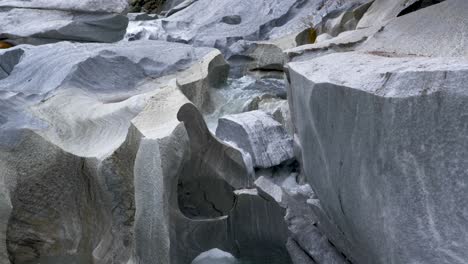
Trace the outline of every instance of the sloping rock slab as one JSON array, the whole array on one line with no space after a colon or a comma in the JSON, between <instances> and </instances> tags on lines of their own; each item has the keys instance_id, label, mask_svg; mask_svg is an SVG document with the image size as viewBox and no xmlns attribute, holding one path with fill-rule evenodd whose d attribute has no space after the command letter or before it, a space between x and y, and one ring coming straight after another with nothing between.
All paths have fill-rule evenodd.
<instances>
[{"instance_id":1,"label":"sloping rock slab","mask_svg":"<svg viewBox=\"0 0 468 264\"><path fill-rule=\"evenodd\" d=\"M129 19L125 16L117 13L93 13L78 11L68 11L41 9L15 8L0 7L0 19L2 23L0 26L0 38L8 42L16 45L21 44L32 44L36 45L56 42L64 40L83 42L115 42L121 40L125 34Z\"/></svg>"},{"instance_id":2,"label":"sloping rock slab","mask_svg":"<svg viewBox=\"0 0 468 264\"><path fill-rule=\"evenodd\" d=\"M468 12L468 2L463 0L448 0L441 3L424 8L397 18L388 23L383 30L380 31L367 41L360 50L367 51L373 51L391 53L398 55L434 56L449 57L468 56L468 38L466 32L468 25L468 21L466 15Z\"/></svg>"}]
</instances>

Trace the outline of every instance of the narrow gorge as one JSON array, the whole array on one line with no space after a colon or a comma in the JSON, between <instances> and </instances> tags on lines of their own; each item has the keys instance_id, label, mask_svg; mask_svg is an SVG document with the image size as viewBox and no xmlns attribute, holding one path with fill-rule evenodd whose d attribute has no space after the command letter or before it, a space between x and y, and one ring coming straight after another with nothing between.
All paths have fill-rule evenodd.
<instances>
[{"instance_id":1,"label":"narrow gorge","mask_svg":"<svg viewBox=\"0 0 468 264\"><path fill-rule=\"evenodd\" d=\"M468 264L468 0L47 0L0 0L0 264Z\"/></svg>"}]
</instances>

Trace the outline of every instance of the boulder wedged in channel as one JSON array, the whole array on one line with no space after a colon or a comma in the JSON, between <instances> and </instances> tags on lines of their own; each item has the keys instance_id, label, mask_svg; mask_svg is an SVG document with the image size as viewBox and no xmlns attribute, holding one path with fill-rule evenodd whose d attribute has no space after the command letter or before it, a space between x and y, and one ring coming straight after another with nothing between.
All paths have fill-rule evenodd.
<instances>
[{"instance_id":1,"label":"boulder wedged in channel","mask_svg":"<svg viewBox=\"0 0 468 264\"><path fill-rule=\"evenodd\" d=\"M467 224L461 216L466 214L466 165L463 161L467 147L465 118L468 107L468 97L465 85L468 68L468 61L463 58L435 58L351 52L332 54L309 60L289 64L291 92L290 103L293 122L302 148L301 159L305 175L320 200L321 206L314 206L320 216L321 221L328 224L325 234L348 258L357 263L462 263L467 257L465 248L468 244ZM429 11L432 6L414 13Z\"/></svg>"},{"instance_id":2,"label":"boulder wedged in channel","mask_svg":"<svg viewBox=\"0 0 468 264\"><path fill-rule=\"evenodd\" d=\"M262 111L257 110L234 115L230 115L220 118L218 126L216 130L216 135L223 140L234 144L250 155L254 167L259 168L267 168L275 166L294 158L292 139L283 126L269 115Z\"/></svg>"}]
</instances>

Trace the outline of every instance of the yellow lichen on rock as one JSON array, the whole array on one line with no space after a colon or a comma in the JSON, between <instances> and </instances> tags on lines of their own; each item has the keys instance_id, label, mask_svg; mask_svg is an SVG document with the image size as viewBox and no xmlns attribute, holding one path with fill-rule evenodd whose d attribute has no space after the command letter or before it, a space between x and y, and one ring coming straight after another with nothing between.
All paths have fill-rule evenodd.
<instances>
[{"instance_id":1,"label":"yellow lichen on rock","mask_svg":"<svg viewBox=\"0 0 468 264\"><path fill-rule=\"evenodd\" d=\"M9 43L4 41L0 41L0 49L5 49L13 47L13 45Z\"/></svg>"},{"instance_id":2,"label":"yellow lichen on rock","mask_svg":"<svg viewBox=\"0 0 468 264\"><path fill-rule=\"evenodd\" d=\"M308 40L310 44L312 44L316 42L317 36L317 32L314 28L310 28L308 31Z\"/></svg>"}]
</instances>

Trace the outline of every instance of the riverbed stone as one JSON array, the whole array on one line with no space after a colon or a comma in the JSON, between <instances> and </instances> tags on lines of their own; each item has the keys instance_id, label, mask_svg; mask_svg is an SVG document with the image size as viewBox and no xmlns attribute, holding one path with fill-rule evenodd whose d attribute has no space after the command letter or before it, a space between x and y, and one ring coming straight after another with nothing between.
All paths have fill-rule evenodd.
<instances>
[{"instance_id":1,"label":"riverbed stone","mask_svg":"<svg viewBox=\"0 0 468 264\"><path fill-rule=\"evenodd\" d=\"M219 138L225 141L232 142L249 154L252 158L254 167L262 168L266 168L278 165L286 161L293 159L292 138L288 134L281 124L275 120L269 115L262 111L251 111L239 114L226 116L220 118L216 133Z\"/></svg>"}]
</instances>

